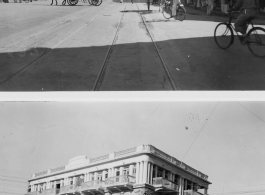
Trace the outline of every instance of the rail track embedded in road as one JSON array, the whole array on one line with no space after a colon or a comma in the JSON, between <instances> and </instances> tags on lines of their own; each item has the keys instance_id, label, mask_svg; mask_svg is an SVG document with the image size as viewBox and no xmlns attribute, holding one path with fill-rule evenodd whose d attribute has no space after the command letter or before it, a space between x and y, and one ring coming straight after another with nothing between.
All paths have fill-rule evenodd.
<instances>
[{"instance_id":1,"label":"rail track embedded in road","mask_svg":"<svg viewBox=\"0 0 265 195\"><path fill-rule=\"evenodd\" d=\"M126 7L125 8L122 15L116 30L116 33L112 42L105 57L103 64L99 73L92 89L94 91L98 91L100 90L104 80L104 78L106 74L107 62L110 57L112 48L114 46L118 36L119 28L120 30L120 25L125 13ZM136 2L136 4L138 11L139 14L147 32L151 40L151 41L154 45L157 53L168 78L173 90L177 90L177 88L174 83L173 79L159 51L154 39L153 38L147 26L139 8Z\"/></svg>"}]
</instances>

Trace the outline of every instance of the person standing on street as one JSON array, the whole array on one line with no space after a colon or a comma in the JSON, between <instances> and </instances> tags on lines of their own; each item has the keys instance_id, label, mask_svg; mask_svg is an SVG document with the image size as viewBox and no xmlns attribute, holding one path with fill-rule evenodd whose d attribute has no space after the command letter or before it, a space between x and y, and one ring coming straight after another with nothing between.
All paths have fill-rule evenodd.
<instances>
[{"instance_id":1,"label":"person standing on street","mask_svg":"<svg viewBox=\"0 0 265 195\"><path fill-rule=\"evenodd\" d=\"M208 15L212 15L213 7L213 0L207 0L207 13Z\"/></svg>"}]
</instances>

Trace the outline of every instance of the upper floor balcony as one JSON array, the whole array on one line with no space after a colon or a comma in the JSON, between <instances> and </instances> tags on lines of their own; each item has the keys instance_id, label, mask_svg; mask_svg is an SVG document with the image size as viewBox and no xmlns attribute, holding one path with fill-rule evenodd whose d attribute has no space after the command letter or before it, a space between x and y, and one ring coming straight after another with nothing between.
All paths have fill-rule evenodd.
<instances>
[{"instance_id":1,"label":"upper floor balcony","mask_svg":"<svg viewBox=\"0 0 265 195\"><path fill-rule=\"evenodd\" d=\"M76 192L77 190L78 192L78 187L74 185L67 185L62 187L61 186L59 194L61 195L66 194L71 194L72 192L72 194Z\"/></svg>"},{"instance_id":2,"label":"upper floor balcony","mask_svg":"<svg viewBox=\"0 0 265 195\"><path fill-rule=\"evenodd\" d=\"M39 194L44 195L55 195L59 194L60 190L61 189L50 188L52 189L46 189L44 190Z\"/></svg>"},{"instance_id":3,"label":"upper floor balcony","mask_svg":"<svg viewBox=\"0 0 265 195\"><path fill-rule=\"evenodd\" d=\"M179 187L178 185L173 182L168 180L161 177L156 177L158 178L153 178L153 185L156 189L156 191L160 190L167 191L178 191Z\"/></svg>"},{"instance_id":4,"label":"upper floor balcony","mask_svg":"<svg viewBox=\"0 0 265 195\"><path fill-rule=\"evenodd\" d=\"M99 180L94 180L96 181L90 181L81 183L80 190L80 191L85 192L92 192L94 194L99 194L97 193L104 194L104 188L102 186L104 185L103 181Z\"/></svg>"},{"instance_id":5,"label":"upper floor balcony","mask_svg":"<svg viewBox=\"0 0 265 195\"><path fill-rule=\"evenodd\" d=\"M132 191L133 189L133 185L135 182L135 178L134 176L126 175L120 175L122 176L111 177L106 179L104 183L104 187L108 189L110 192L114 193L121 192Z\"/></svg>"},{"instance_id":6,"label":"upper floor balcony","mask_svg":"<svg viewBox=\"0 0 265 195\"><path fill-rule=\"evenodd\" d=\"M26 195L37 195L38 192L36 191L32 192L27 192Z\"/></svg>"},{"instance_id":7,"label":"upper floor balcony","mask_svg":"<svg viewBox=\"0 0 265 195\"><path fill-rule=\"evenodd\" d=\"M203 194L197 191L191 190L184 190L184 195L203 195Z\"/></svg>"}]
</instances>

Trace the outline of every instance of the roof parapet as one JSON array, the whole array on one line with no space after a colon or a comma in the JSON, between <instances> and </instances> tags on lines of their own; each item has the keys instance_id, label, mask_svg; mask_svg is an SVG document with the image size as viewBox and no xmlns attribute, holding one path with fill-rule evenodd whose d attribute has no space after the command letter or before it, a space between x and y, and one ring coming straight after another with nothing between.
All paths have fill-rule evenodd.
<instances>
[{"instance_id":1,"label":"roof parapet","mask_svg":"<svg viewBox=\"0 0 265 195\"><path fill-rule=\"evenodd\" d=\"M38 178L44 176L51 174L67 171L73 169L95 164L99 162L109 161L109 160L121 158L125 156L129 156L134 154L145 153L150 153L156 155L156 156L165 160L191 173L205 180L208 180L208 176L191 167L175 158L169 155L153 146L149 144L144 144L135 147L108 154L93 158L88 158L84 155L75 157L69 160L69 161L68 165L62 166L44 171L32 174L32 179Z\"/></svg>"}]
</instances>

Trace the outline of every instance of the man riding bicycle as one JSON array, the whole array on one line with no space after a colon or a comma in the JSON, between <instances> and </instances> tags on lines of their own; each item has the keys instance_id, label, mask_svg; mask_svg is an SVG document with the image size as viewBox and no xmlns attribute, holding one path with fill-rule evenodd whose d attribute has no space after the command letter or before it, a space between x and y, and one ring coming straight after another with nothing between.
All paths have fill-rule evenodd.
<instances>
[{"instance_id":1,"label":"man riding bicycle","mask_svg":"<svg viewBox=\"0 0 265 195\"><path fill-rule=\"evenodd\" d=\"M258 0L239 0L237 2L229 11L230 12L234 10L236 10L240 8L240 14L236 20L235 23L235 30L238 32L242 33L243 37L244 37L244 41L247 41L246 30L247 32L247 23L255 17L256 18L258 5L257 5L256 1L258 2Z\"/></svg>"},{"instance_id":2,"label":"man riding bicycle","mask_svg":"<svg viewBox=\"0 0 265 195\"><path fill-rule=\"evenodd\" d=\"M179 0L173 0L172 9L172 17L176 16L176 11L179 5L181 5L181 1ZM166 3L170 3L170 1L168 0L166 0Z\"/></svg>"}]
</instances>

